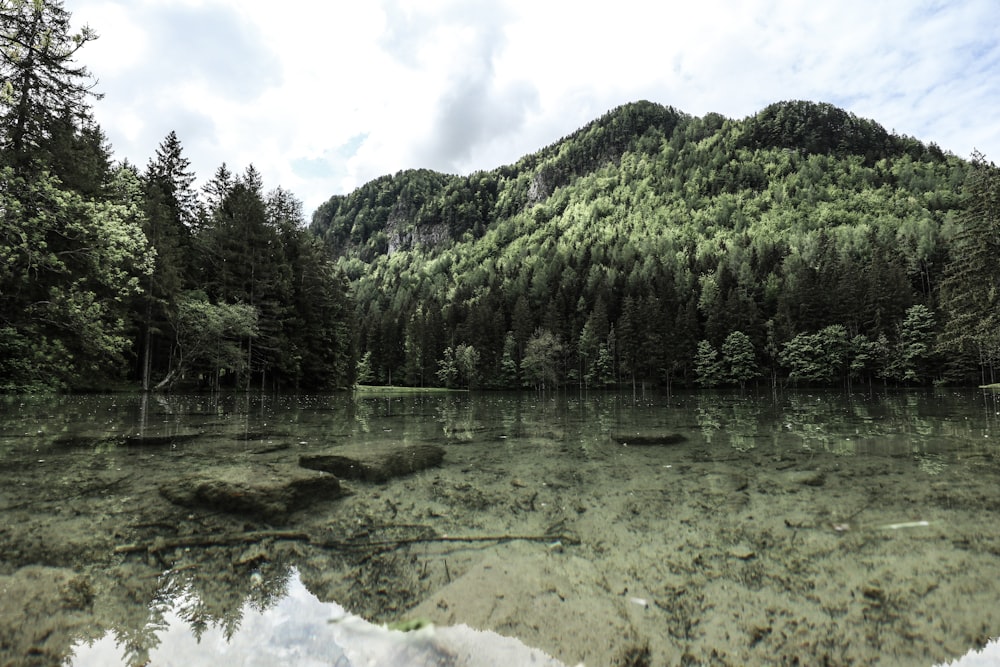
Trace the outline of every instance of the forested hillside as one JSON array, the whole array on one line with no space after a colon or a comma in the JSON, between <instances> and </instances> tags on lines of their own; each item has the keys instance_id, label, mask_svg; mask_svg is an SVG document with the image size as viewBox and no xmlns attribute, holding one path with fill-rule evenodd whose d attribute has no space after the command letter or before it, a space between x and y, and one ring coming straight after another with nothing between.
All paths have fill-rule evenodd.
<instances>
[{"instance_id":1,"label":"forested hillside","mask_svg":"<svg viewBox=\"0 0 1000 667\"><path fill-rule=\"evenodd\" d=\"M96 82L74 59L97 36L88 29L74 33L61 0L12 0L0 8L0 391L103 388L119 382L148 389L209 388L329 390L363 382L493 388L603 387L640 382L700 386L794 383L831 385L991 381L1000 350L1000 176L979 154L967 161L824 103L777 103L748 118L696 117L646 101L623 106L515 164L460 177L419 169L382 177L320 206L307 229L300 201L282 187L267 189L253 166L234 174L223 164L200 192L179 138L170 131L143 169L116 160L91 111Z\"/></svg>"},{"instance_id":2,"label":"forested hillside","mask_svg":"<svg viewBox=\"0 0 1000 667\"><path fill-rule=\"evenodd\" d=\"M94 83L88 71L74 64L76 53L97 36L87 28L74 34L62 1L13 0L0 5L0 229L0 391L106 388L117 381L150 388L196 387L335 389L353 383L352 310L345 282L316 238L306 230L300 202L280 187L265 192L259 173L252 167L236 176L222 165L202 193L192 189L195 179L177 136L171 131L143 170L114 161L104 134L91 115Z\"/></svg>"},{"instance_id":3,"label":"forested hillside","mask_svg":"<svg viewBox=\"0 0 1000 667\"><path fill-rule=\"evenodd\" d=\"M314 214L311 229L323 239L350 280L355 300L361 380L385 383L505 388L571 386L600 387L623 383L745 386L749 382L814 384L967 382L987 379L997 355L997 171L979 156L969 162L826 104L796 101L774 104L743 120L710 114L701 119L645 101L620 107L564 139L509 166L464 177L412 170L377 179L348 195L333 197Z\"/></svg>"}]
</instances>

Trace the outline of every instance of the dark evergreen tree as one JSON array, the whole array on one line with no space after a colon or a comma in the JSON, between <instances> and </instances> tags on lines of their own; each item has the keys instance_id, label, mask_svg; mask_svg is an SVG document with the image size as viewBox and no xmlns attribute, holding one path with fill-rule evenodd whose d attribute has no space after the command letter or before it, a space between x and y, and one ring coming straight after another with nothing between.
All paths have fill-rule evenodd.
<instances>
[{"instance_id":1,"label":"dark evergreen tree","mask_svg":"<svg viewBox=\"0 0 1000 667\"><path fill-rule=\"evenodd\" d=\"M171 372L171 355L176 340L177 303L182 292L195 286L197 266L192 257L191 227L196 215L196 197L191 187L195 178L176 134L171 131L158 147L155 157L149 161L143 176L145 194L144 203L144 233L157 254L154 271L145 280L143 295L136 312L140 332L141 350L138 377L146 390Z\"/></svg>"},{"instance_id":2,"label":"dark evergreen tree","mask_svg":"<svg viewBox=\"0 0 1000 667\"><path fill-rule=\"evenodd\" d=\"M970 366L980 368L980 382L996 382L996 365L1000 359L1000 171L979 152L972 155L972 171L965 187L966 208L961 217L959 229L953 242L941 290L941 303L947 317L939 344L951 363L951 373L965 377Z\"/></svg>"},{"instance_id":3,"label":"dark evergreen tree","mask_svg":"<svg viewBox=\"0 0 1000 667\"><path fill-rule=\"evenodd\" d=\"M68 126L70 134L76 134L89 118L89 99L95 97L93 81L87 69L74 61L79 50L98 36L87 26L76 33L71 32L70 15L60 0L11 0L0 5L0 78L5 89L0 97L0 122L3 164L13 167L18 174L33 173L52 166L40 159L44 154L40 149L50 143L54 132L66 132Z\"/></svg>"}]
</instances>

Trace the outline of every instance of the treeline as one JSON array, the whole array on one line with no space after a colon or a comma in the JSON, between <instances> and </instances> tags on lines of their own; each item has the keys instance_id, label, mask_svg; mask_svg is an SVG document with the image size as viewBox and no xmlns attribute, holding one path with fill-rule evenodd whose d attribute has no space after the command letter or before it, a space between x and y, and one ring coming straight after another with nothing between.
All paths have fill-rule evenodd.
<instances>
[{"instance_id":1,"label":"treeline","mask_svg":"<svg viewBox=\"0 0 1000 667\"><path fill-rule=\"evenodd\" d=\"M481 388L602 387L640 382L702 386L792 383L834 385L992 382L1000 345L1000 176L980 154L967 161L827 104L783 101L740 121L713 114L700 118L649 102L626 105L512 165L459 177L417 169L378 179L320 206L306 229L300 202L282 188L266 190L253 166L236 175L222 165L200 192L176 134L168 134L144 169L114 162L106 137L91 116L92 78L73 59L95 36L88 28L74 34L60 0L13 0L0 5L0 390L82 389L124 380L148 388L330 389L365 382Z\"/></svg>"},{"instance_id":2,"label":"treeline","mask_svg":"<svg viewBox=\"0 0 1000 667\"><path fill-rule=\"evenodd\" d=\"M266 192L254 167L233 175L223 164L202 192L193 190L194 177L176 134L170 132L144 169L113 162L110 145L91 115L92 81L89 72L74 64L75 53L96 37L90 29L71 33L69 15L60 1L13 0L0 7L2 25L0 75L5 89L0 103L0 391L101 388L122 380L148 388L207 387L332 389L353 384L352 305L345 281L316 237L306 229L300 202L280 187Z\"/></svg>"},{"instance_id":3,"label":"treeline","mask_svg":"<svg viewBox=\"0 0 1000 667\"><path fill-rule=\"evenodd\" d=\"M779 102L744 120L690 116L646 101L621 107L559 142L512 165L463 177L414 170L375 180L347 196L332 197L313 217L312 230L325 240L351 282L355 296L361 379L368 382L498 388L573 386L598 387L637 382L710 386L754 382L813 384L971 382L989 381L1000 350L997 339L997 170L978 155L971 163L826 104Z\"/></svg>"}]
</instances>

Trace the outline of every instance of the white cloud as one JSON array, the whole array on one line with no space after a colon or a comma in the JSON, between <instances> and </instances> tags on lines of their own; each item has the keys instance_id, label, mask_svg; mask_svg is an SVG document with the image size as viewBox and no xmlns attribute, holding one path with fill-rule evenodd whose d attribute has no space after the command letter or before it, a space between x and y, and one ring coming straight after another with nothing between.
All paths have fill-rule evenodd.
<instances>
[{"instance_id":1,"label":"white cloud","mask_svg":"<svg viewBox=\"0 0 1000 667\"><path fill-rule=\"evenodd\" d=\"M85 49L81 59L98 78L105 97L94 109L118 156L143 166L167 132L176 130L200 179L206 181L223 161L236 171L253 162L270 186L282 184L303 199L308 212L331 195L344 192L382 174L419 166L460 173L510 162L569 133L614 106L645 98L697 115L712 111L742 118L779 99L809 99L829 102L966 157L975 147L1000 160L1000 121L992 111L1000 100L1000 44L990 26L1000 25L1000 7L991 0L905 0L808 3L780 0L703 0L693 3L510 0L504 3L470 3L457 0L309 3L302 0L76 0L68 3L76 23L88 22L102 37Z\"/></svg>"}]
</instances>

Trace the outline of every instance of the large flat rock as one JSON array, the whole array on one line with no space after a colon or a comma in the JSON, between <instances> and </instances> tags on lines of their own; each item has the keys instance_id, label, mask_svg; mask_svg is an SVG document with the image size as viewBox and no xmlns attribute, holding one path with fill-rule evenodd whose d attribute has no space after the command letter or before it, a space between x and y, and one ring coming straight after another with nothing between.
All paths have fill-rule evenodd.
<instances>
[{"instance_id":1,"label":"large flat rock","mask_svg":"<svg viewBox=\"0 0 1000 667\"><path fill-rule=\"evenodd\" d=\"M426 444L410 445L387 443L375 445L350 445L332 449L325 453L301 456L299 462L302 467L331 473L340 478L380 483L432 467L440 465L444 457L444 450L441 446Z\"/></svg>"},{"instance_id":2,"label":"large flat rock","mask_svg":"<svg viewBox=\"0 0 1000 667\"><path fill-rule=\"evenodd\" d=\"M280 520L292 512L316 502L341 496L343 493L337 477L321 472L306 470L293 465L257 464L219 466L203 470L192 476L180 478L160 485L160 494L172 502L180 506L249 515L265 519Z\"/></svg>"}]
</instances>

